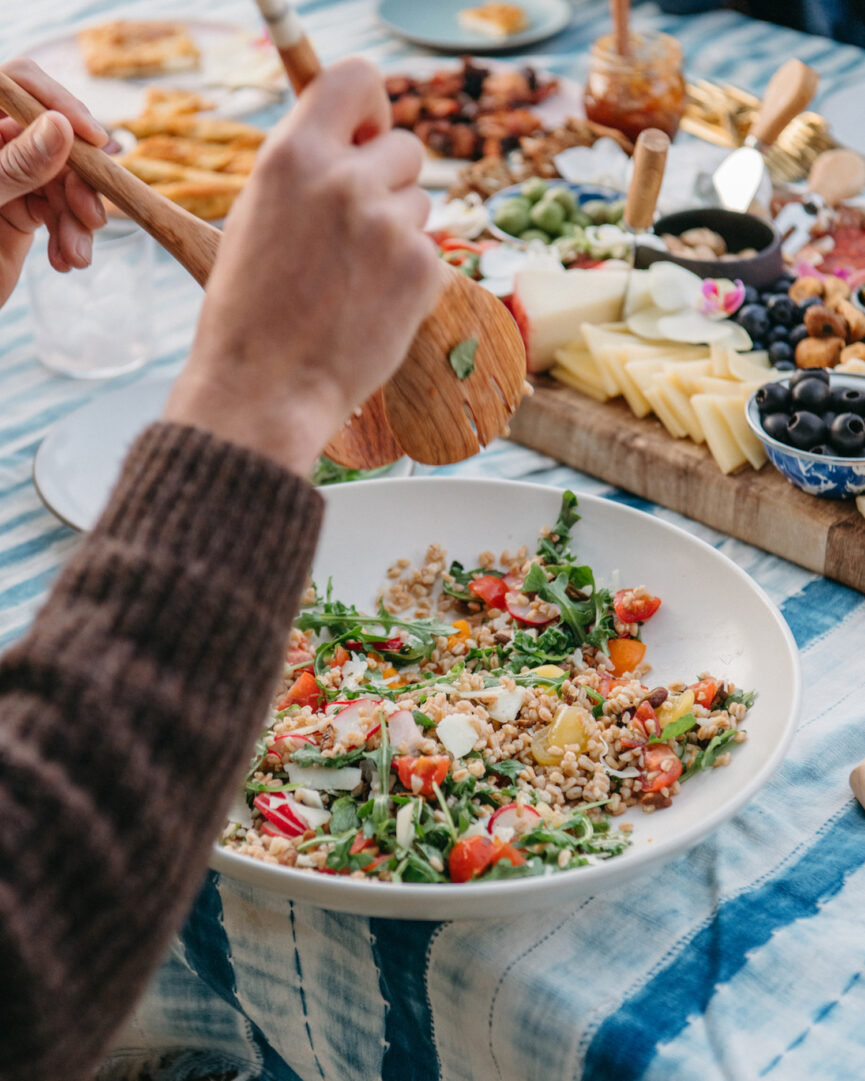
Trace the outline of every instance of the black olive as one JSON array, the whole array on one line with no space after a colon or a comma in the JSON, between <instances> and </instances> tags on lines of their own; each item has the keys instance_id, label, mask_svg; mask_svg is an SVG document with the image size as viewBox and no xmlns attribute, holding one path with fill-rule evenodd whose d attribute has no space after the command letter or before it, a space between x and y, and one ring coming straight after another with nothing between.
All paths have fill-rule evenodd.
<instances>
[{"instance_id":1,"label":"black olive","mask_svg":"<svg viewBox=\"0 0 865 1081\"><path fill-rule=\"evenodd\" d=\"M830 400L831 392L829 384L818 378L808 378L797 381L791 390L790 395L794 408L820 413Z\"/></svg>"},{"instance_id":2,"label":"black olive","mask_svg":"<svg viewBox=\"0 0 865 1081\"><path fill-rule=\"evenodd\" d=\"M765 340L771 328L771 324L768 312L765 306L761 304L751 304L741 307L738 314L740 323L753 340Z\"/></svg>"},{"instance_id":3,"label":"black olive","mask_svg":"<svg viewBox=\"0 0 865 1081\"><path fill-rule=\"evenodd\" d=\"M831 393L832 406L838 413L855 413L861 416L865 416L865 391L858 388L841 386L834 386Z\"/></svg>"},{"instance_id":4,"label":"black olive","mask_svg":"<svg viewBox=\"0 0 865 1081\"><path fill-rule=\"evenodd\" d=\"M796 371L796 365L794 361L790 360L778 361L774 366L777 371Z\"/></svg>"},{"instance_id":5,"label":"black olive","mask_svg":"<svg viewBox=\"0 0 865 1081\"><path fill-rule=\"evenodd\" d=\"M800 410L791 416L788 426L788 440L791 445L802 450L806 450L825 441L827 434L827 429L822 419L814 413L806 410Z\"/></svg>"},{"instance_id":6,"label":"black olive","mask_svg":"<svg viewBox=\"0 0 865 1081\"><path fill-rule=\"evenodd\" d=\"M822 412L823 421L827 428L831 428L831 425L834 421L837 415L832 409Z\"/></svg>"},{"instance_id":7,"label":"black olive","mask_svg":"<svg viewBox=\"0 0 865 1081\"><path fill-rule=\"evenodd\" d=\"M745 286L744 289L743 306L754 304L759 302L760 296L757 290L752 286Z\"/></svg>"},{"instance_id":8,"label":"black olive","mask_svg":"<svg viewBox=\"0 0 865 1081\"><path fill-rule=\"evenodd\" d=\"M820 379L829 385L830 379L829 374L827 370L822 368L806 368L798 371L795 375L790 378L790 384L791 389L799 382L805 379L814 378Z\"/></svg>"},{"instance_id":9,"label":"black olive","mask_svg":"<svg viewBox=\"0 0 865 1081\"><path fill-rule=\"evenodd\" d=\"M822 456L836 456L836 453L833 448L826 444L819 444L812 447L809 453Z\"/></svg>"},{"instance_id":10,"label":"black olive","mask_svg":"<svg viewBox=\"0 0 865 1081\"><path fill-rule=\"evenodd\" d=\"M852 413L842 413L837 416L833 422L830 432L831 443L839 455L848 456L857 455L865 446L865 421L862 417Z\"/></svg>"},{"instance_id":11,"label":"black olive","mask_svg":"<svg viewBox=\"0 0 865 1081\"><path fill-rule=\"evenodd\" d=\"M793 327L789 332L787 339L793 349L803 340L809 336L807 329L804 324L800 324Z\"/></svg>"},{"instance_id":12,"label":"black olive","mask_svg":"<svg viewBox=\"0 0 865 1081\"><path fill-rule=\"evenodd\" d=\"M755 400L761 416L774 413L783 413L788 411L790 407L790 393L787 387L779 383L768 383L758 389L755 395Z\"/></svg>"},{"instance_id":13,"label":"black olive","mask_svg":"<svg viewBox=\"0 0 865 1081\"><path fill-rule=\"evenodd\" d=\"M773 323L791 327L798 321L800 317L797 305L787 294L770 297L767 303L769 316Z\"/></svg>"},{"instance_id":14,"label":"black olive","mask_svg":"<svg viewBox=\"0 0 865 1081\"><path fill-rule=\"evenodd\" d=\"M768 336L767 341L770 346L777 342L788 343L788 337L790 332L787 327L780 325L776 325L771 330Z\"/></svg>"},{"instance_id":15,"label":"black olive","mask_svg":"<svg viewBox=\"0 0 865 1081\"><path fill-rule=\"evenodd\" d=\"M788 433L789 417L786 413L780 412L775 412L762 417L762 426L767 435L776 440L783 443L789 443Z\"/></svg>"},{"instance_id":16,"label":"black olive","mask_svg":"<svg viewBox=\"0 0 865 1081\"><path fill-rule=\"evenodd\" d=\"M776 341L769 344L768 352L770 361L774 366L780 361L791 361L793 358L793 351L790 345L787 341ZM779 330L784 328L775 328Z\"/></svg>"}]
</instances>

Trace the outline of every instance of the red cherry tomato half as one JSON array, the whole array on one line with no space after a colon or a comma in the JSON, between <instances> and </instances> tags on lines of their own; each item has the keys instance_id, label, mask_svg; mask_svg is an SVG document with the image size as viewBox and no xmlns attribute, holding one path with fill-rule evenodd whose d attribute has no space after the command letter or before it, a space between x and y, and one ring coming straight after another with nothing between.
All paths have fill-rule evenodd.
<instances>
[{"instance_id":1,"label":"red cherry tomato half","mask_svg":"<svg viewBox=\"0 0 865 1081\"><path fill-rule=\"evenodd\" d=\"M720 681L709 678L700 681L689 688L694 692L695 703L710 710L721 686Z\"/></svg>"},{"instance_id":2,"label":"red cherry tomato half","mask_svg":"<svg viewBox=\"0 0 865 1081\"><path fill-rule=\"evenodd\" d=\"M277 705L277 710L282 710L291 705L298 705L302 707L308 705L317 710L323 708L326 702L326 697L323 691L319 688L313 673L308 670L303 670L286 694Z\"/></svg>"},{"instance_id":3,"label":"red cherry tomato half","mask_svg":"<svg viewBox=\"0 0 865 1081\"><path fill-rule=\"evenodd\" d=\"M635 597L628 595L633 592L629 590L620 590L614 596L614 609L616 615L622 623L641 623L646 621L659 609L661 602L660 598L648 595Z\"/></svg>"},{"instance_id":4,"label":"red cherry tomato half","mask_svg":"<svg viewBox=\"0 0 865 1081\"><path fill-rule=\"evenodd\" d=\"M450 760L448 756L402 756L394 759L399 777L401 782L406 789L414 794L429 797L434 796L433 782L440 786L444 780L449 770Z\"/></svg>"},{"instance_id":5,"label":"red cherry tomato half","mask_svg":"<svg viewBox=\"0 0 865 1081\"><path fill-rule=\"evenodd\" d=\"M508 591L508 587L504 579L493 575L482 575L469 582L468 590L481 599L490 607L505 611L505 598Z\"/></svg>"},{"instance_id":6,"label":"red cherry tomato half","mask_svg":"<svg viewBox=\"0 0 865 1081\"><path fill-rule=\"evenodd\" d=\"M645 748L644 755L644 771L641 776L642 788L642 793L653 793L671 785L679 778L683 770L682 764L675 752L668 744L654 744Z\"/></svg>"},{"instance_id":7,"label":"red cherry tomato half","mask_svg":"<svg viewBox=\"0 0 865 1081\"><path fill-rule=\"evenodd\" d=\"M489 867L504 859L510 862L513 866L520 866L526 862L525 856L511 844L504 842L499 838L491 838L480 834L462 839L456 842L449 856L449 870L452 881L461 883L469 881L479 876Z\"/></svg>"}]
</instances>

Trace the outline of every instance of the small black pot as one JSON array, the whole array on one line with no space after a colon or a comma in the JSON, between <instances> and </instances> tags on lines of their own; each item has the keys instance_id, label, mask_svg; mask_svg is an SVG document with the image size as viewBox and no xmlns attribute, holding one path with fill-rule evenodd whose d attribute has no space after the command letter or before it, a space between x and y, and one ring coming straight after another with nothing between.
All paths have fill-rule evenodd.
<instances>
[{"instance_id":1,"label":"small black pot","mask_svg":"<svg viewBox=\"0 0 865 1081\"><path fill-rule=\"evenodd\" d=\"M757 254L749 258L725 261L688 259L648 247L638 245L636 253L636 267L643 269L658 261L671 261L704 278L720 278L739 279L745 284L761 289L775 282L784 272L780 235L773 225L753 214L708 207L678 212L662 217L655 222L653 231L658 235L669 233L677 236L692 228L707 227L718 233L724 240L729 251L738 251L748 247L757 249Z\"/></svg>"}]
</instances>

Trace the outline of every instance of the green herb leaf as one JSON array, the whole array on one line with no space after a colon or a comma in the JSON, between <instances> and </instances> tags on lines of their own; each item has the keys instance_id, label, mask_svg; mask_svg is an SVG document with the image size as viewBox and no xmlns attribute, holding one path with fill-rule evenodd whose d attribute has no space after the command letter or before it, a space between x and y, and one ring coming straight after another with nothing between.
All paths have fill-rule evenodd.
<instances>
[{"instance_id":1,"label":"green herb leaf","mask_svg":"<svg viewBox=\"0 0 865 1081\"><path fill-rule=\"evenodd\" d=\"M744 704L747 710L753 706L757 696L755 691L745 691L741 689L737 689L726 697L722 708L727 709L733 704Z\"/></svg>"},{"instance_id":2,"label":"green herb leaf","mask_svg":"<svg viewBox=\"0 0 865 1081\"><path fill-rule=\"evenodd\" d=\"M478 346L478 339L467 339L457 344L451 351L449 355L449 362L458 379L464 380L475 371L475 356Z\"/></svg>"},{"instance_id":3,"label":"green herb leaf","mask_svg":"<svg viewBox=\"0 0 865 1081\"><path fill-rule=\"evenodd\" d=\"M526 767L523 763L513 759L504 759L494 763L486 763L486 775L495 774L506 777L514 783L520 774Z\"/></svg>"},{"instance_id":4,"label":"green herb leaf","mask_svg":"<svg viewBox=\"0 0 865 1081\"><path fill-rule=\"evenodd\" d=\"M350 830L357 830L359 826L359 821L354 800L349 796L342 796L335 800L331 807L331 815L330 828L332 833L340 834Z\"/></svg>"},{"instance_id":5,"label":"green herb leaf","mask_svg":"<svg viewBox=\"0 0 865 1081\"><path fill-rule=\"evenodd\" d=\"M411 712L416 723L423 729L435 728L436 722L427 714L420 710L415 709Z\"/></svg>"},{"instance_id":6,"label":"green herb leaf","mask_svg":"<svg viewBox=\"0 0 865 1081\"><path fill-rule=\"evenodd\" d=\"M696 717L691 713L687 713L677 720L671 722L665 726L661 733L660 737L656 736L651 737L648 742L651 743L669 742L677 739L694 727L697 723Z\"/></svg>"},{"instance_id":7,"label":"green herb leaf","mask_svg":"<svg viewBox=\"0 0 865 1081\"><path fill-rule=\"evenodd\" d=\"M684 781L697 773L712 767L719 756L724 753L728 744L735 739L736 729L730 729L720 733L712 739L705 749L699 752L697 756L689 768L683 772L679 780Z\"/></svg>"},{"instance_id":8,"label":"green herb leaf","mask_svg":"<svg viewBox=\"0 0 865 1081\"><path fill-rule=\"evenodd\" d=\"M566 490L563 494L558 518L549 535L540 538L537 553L543 558L545 562L554 564L567 561L569 554L570 533L572 526L581 518L577 511L577 497L572 491Z\"/></svg>"},{"instance_id":9,"label":"green herb leaf","mask_svg":"<svg viewBox=\"0 0 865 1081\"><path fill-rule=\"evenodd\" d=\"M360 747L332 757L326 757L315 746L302 746L292 753L291 762L300 766L322 766L330 768L337 768L354 763L364 757L364 752Z\"/></svg>"}]
</instances>

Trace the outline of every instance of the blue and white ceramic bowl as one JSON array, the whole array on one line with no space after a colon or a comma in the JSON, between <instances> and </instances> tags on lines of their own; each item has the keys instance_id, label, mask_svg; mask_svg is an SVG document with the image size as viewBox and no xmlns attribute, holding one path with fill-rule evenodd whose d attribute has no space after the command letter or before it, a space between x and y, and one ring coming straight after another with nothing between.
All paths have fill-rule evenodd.
<instances>
[{"instance_id":1,"label":"blue and white ceramic bowl","mask_svg":"<svg viewBox=\"0 0 865 1081\"><path fill-rule=\"evenodd\" d=\"M747 401L746 416L749 426L762 443L770 461L792 484L809 494L831 499L851 499L865 492L865 457L837 457L820 455L798 449L778 441L768 435L762 427L755 391ZM865 390L865 376L846 373L830 373L831 387L839 386ZM789 379L779 380L782 385L788 385Z\"/></svg>"}]
</instances>

